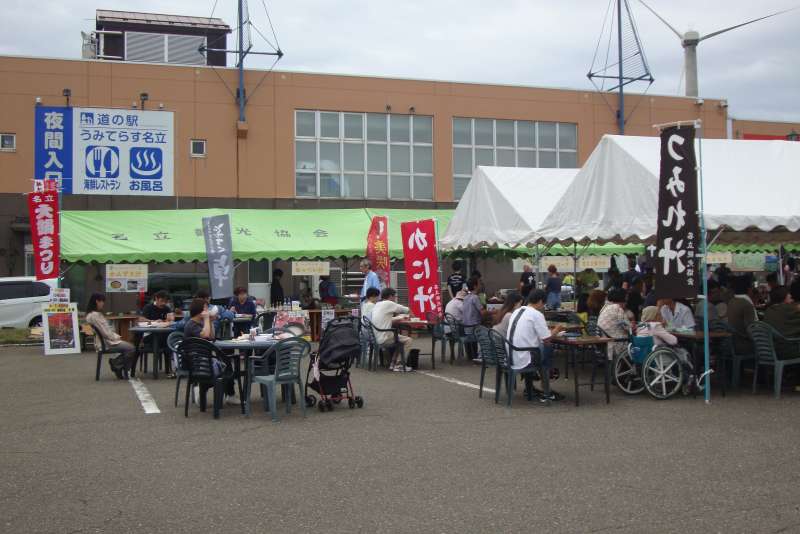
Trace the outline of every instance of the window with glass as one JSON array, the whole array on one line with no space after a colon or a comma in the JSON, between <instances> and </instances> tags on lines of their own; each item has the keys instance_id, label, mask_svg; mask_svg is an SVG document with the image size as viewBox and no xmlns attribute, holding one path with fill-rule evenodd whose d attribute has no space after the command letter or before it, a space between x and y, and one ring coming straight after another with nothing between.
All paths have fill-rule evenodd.
<instances>
[{"instance_id":1,"label":"window with glass","mask_svg":"<svg viewBox=\"0 0 800 534\"><path fill-rule=\"evenodd\" d=\"M472 118L457 118L453 118L453 164L454 196L456 200L461 198L471 178L474 168L479 165L492 166L560 168L577 168L577 124L568 123Z\"/></svg>"},{"instance_id":2,"label":"window with glass","mask_svg":"<svg viewBox=\"0 0 800 534\"><path fill-rule=\"evenodd\" d=\"M295 169L296 193L297 197L417 200L433 200L433 118L429 116L371 113L334 112L309 110L295 110Z\"/></svg>"}]
</instances>

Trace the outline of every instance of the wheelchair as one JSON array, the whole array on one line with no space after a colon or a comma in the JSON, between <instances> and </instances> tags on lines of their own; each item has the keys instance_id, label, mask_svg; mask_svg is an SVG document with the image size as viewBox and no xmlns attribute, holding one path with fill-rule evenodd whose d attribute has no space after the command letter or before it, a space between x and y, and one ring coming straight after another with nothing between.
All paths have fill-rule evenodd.
<instances>
[{"instance_id":1,"label":"wheelchair","mask_svg":"<svg viewBox=\"0 0 800 534\"><path fill-rule=\"evenodd\" d=\"M703 382L706 372L696 378L691 358L682 357L675 349L668 346L654 346L653 337L637 336L631 335L630 342L622 352L614 359L614 382L625 394L634 395L639 394L646 390L654 398L660 400L668 399L681 391L686 395L703 391Z\"/></svg>"}]
</instances>

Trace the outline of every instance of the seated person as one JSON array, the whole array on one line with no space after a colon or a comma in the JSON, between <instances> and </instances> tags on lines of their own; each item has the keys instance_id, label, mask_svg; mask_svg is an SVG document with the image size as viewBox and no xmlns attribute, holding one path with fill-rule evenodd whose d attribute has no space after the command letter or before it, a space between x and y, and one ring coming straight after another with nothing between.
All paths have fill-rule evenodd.
<instances>
[{"instance_id":1,"label":"seated person","mask_svg":"<svg viewBox=\"0 0 800 534\"><path fill-rule=\"evenodd\" d=\"M678 338L664 328L664 321L659 312L659 309L655 306L644 307L641 316L641 322L637 329L636 335L642 337L652 337L654 346L664 345L672 347L684 364L690 363L688 351L678 346Z\"/></svg>"},{"instance_id":2,"label":"seated person","mask_svg":"<svg viewBox=\"0 0 800 534\"><path fill-rule=\"evenodd\" d=\"M800 279L791 285L788 294L784 295L783 302L771 305L765 312L764 321L771 325L783 336L789 338L800 338ZM780 359L789 359L800 358L800 343L785 342L776 338L775 343L776 356ZM775 303L780 297L782 287L778 287L770 294L770 300Z\"/></svg>"},{"instance_id":3,"label":"seated person","mask_svg":"<svg viewBox=\"0 0 800 534\"><path fill-rule=\"evenodd\" d=\"M614 339L625 340L607 344L608 359L611 360L618 354L624 350L627 345L627 341L629 334L629 323L624 306L626 299L626 291L620 288L611 288L608 293L607 300L598 317L598 325L606 335Z\"/></svg>"},{"instance_id":4,"label":"seated person","mask_svg":"<svg viewBox=\"0 0 800 534\"><path fill-rule=\"evenodd\" d=\"M386 330L391 329L396 319L395 314L409 314L409 308L396 303L397 297L395 289L391 288L384 288L381 293L381 301L377 302L372 310L372 324L377 329ZM412 371L413 369L409 367L404 367L400 361L400 351L395 349L388 369L396 372L407 371ZM377 343L382 346L394 343L395 339L393 332L385 332L376 330L375 333ZM399 335L398 340L404 347L406 354L410 350L412 342L411 338L403 335Z\"/></svg>"},{"instance_id":5,"label":"seated person","mask_svg":"<svg viewBox=\"0 0 800 534\"><path fill-rule=\"evenodd\" d=\"M372 314L373 309L378 301L380 294L380 290L374 287L371 287L367 289L365 298L361 305L361 316L371 320Z\"/></svg>"},{"instance_id":6,"label":"seated person","mask_svg":"<svg viewBox=\"0 0 800 534\"><path fill-rule=\"evenodd\" d=\"M246 288L242 287L237 287L234 291L234 295L231 299L228 305L228 311L234 314L247 315L251 315L251 321L247 323L234 323L234 335L238 336L243 332L248 332L254 323L254 320L257 313L256 305L254 299L250 298Z\"/></svg>"},{"instance_id":7,"label":"seated person","mask_svg":"<svg viewBox=\"0 0 800 534\"><path fill-rule=\"evenodd\" d=\"M553 353L553 349L549 342L550 338L562 331L562 326L556 326L552 330L548 328L546 319L542 313L545 307L546 293L540 289L533 289L529 293L524 305L516 309L509 318L509 326L506 336L513 346L520 348L533 348L539 350L541 357L541 376L549 376ZM531 390L534 395L534 400L545 404L554 400L562 400L563 396L549 389L549 384L545 382L544 391L540 391L533 387L532 382L533 378L532 374L525 374L526 390ZM526 370L534 368L530 350L511 352L511 367L516 370Z\"/></svg>"},{"instance_id":8,"label":"seated person","mask_svg":"<svg viewBox=\"0 0 800 534\"><path fill-rule=\"evenodd\" d=\"M196 298L192 300L188 313L190 317L186 322L184 328L184 338L194 337L209 340L214 340L214 330L211 322L208 303L203 298Z\"/></svg>"},{"instance_id":9,"label":"seated person","mask_svg":"<svg viewBox=\"0 0 800 534\"><path fill-rule=\"evenodd\" d=\"M166 290L160 290L153 295L153 300L144 307L140 315L140 320L144 321L167 322L172 323L175 316L170 306L168 305L169 295ZM137 347L142 340L152 351L153 341L152 343L153 336L159 336L159 355L155 355L156 358L164 357L166 368L166 373L169 378L174 378L174 374L170 368L171 359L166 342L167 334L147 333L143 335L139 334L135 337L135 344Z\"/></svg>"},{"instance_id":10,"label":"seated person","mask_svg":"<svg viewBox=\"0 0 800 534\"><path fill-rule=\"evenodd\" d=\"M102 293L94 293L91 296L87 305L85 321L89 324L96 328L99 334L103 339L108 350L119 353L119 356L109 360L109 364L112 371L118 379L124 379L123 370L131 371L134 369L136 361L135 354L135 347L131 344L122 340L120 336L115 332L103 314L103 310L106 298ZM101 346L98 342L97 347Z\"/></svg>"},{"instance_id":11,"label":"seated person","mask_svg":"<svg viewBox=\"0 0 800 534\"><path fill-rule=\"evenodd\" d=\"M215 339L214 334L214 330L211 322L208 303L204 299L198 298L194 298L190 304L189 313L190 317L186 322L184 329L184 338L200 338L211 342ZM228 403L239 403L235 397L234 382L232 377L225 384L225 393L228 398ZM215 376L218 376L224 372L228 364L214 358L213 363Z\"/></svg>"},{"instance_id":12,"label":"seated person","mask_svg":"<svg viewBox=\"0 0 800 534\"><path fill-rule=\"evenodd\" d=\"M522 306L523 299L520 293L516 291L511 291L507 293L504 304L495 314L493 321L493 329L505 337L508 331L509 322L512 313ZM530 293L530 288L528 288L528 293Z\"/></svg>"},{"instance_id":13,"label":"seated person","mask_svg":"<svg viewBox=\"0 0 800 534\"><path fill-rule=\"evenodd\" d=\"M449 301L445 307L445 315L449 314L459 322L463 322L463 313L464 299L467 295L466 290L462 289L458 291L453 299ZM449 326L447 330L449 332Z\"/></svg>"},{"instance_id":14,"label":"seated person","mask_svg":"<svg viewBox=\"0 0 800 534\"><path fill-rule=\"evenodd\" d=\"M675 329L694 329L696 323L692 311L689 307L682 303L670 298L658 300L657 305L660 315L666 323L668 328Z\"/></svg>"},{"instance_id":15,"label":"seated person","mask_svg":"<svg viewBox=\"0 0 800 534\"><path fill-rule=\"evenodd\" d=\"M754 348L747 329L750 324L758 319L756 310L750 295L752 288L752 281L750 276L742 275L731 279L735 296L727 303L727 320L729 324L735 332L734 339L734 349L737 354L753 354Z\"/></svg>"}]
</instances>

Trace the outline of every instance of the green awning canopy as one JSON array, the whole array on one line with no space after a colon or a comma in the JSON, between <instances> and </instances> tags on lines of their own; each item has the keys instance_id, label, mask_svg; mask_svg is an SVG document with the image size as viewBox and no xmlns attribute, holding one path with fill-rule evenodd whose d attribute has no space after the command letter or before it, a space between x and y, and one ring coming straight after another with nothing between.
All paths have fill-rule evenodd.
<instances>
[{"instance_id":1,"label":"green awning canopy","mask_svg":"<svg viewBox=\"0 0 800 534\"><path fill-rule=\"evenodd\" d=\"M403 257L400 228L402 222L433 218L437 220L439 236L443 234L455 210L443 209L296 209L292 210L220 209L126 211L67 211L62 213L61 250L62 259L71 262L129 263L206 261L204 241L201 231L203 217L228 213L231 217L235 260L259 260L357 257L365 254L367 233L373 216L384 215L388 218L390 254L397 258ZM577 248L580 255L602 255L642 253L645 246L634 244L619 245L608 244ZM739 246L714 246L712 250L760 251L771 250L769 246ZM533 251L518 249L484 249L473 251L478 253L507 252L513 255L531 255ZM571 255L573 248L556 245L541 253L549 255ZM796 250L794 246L786 246L789 251Z\"/></svg>"},{"instance_id":2,"label":"green awning canopy","mask_svg":"<svg viewBox=\"0 0 800 534\"><path fill-rule=\"evenodd\" d=\"M452 217L453 210L296 209L292 210L218 209L190 210L106 211L67 211L62 214L61 249L62 259L72 262L179 262L206 261L204 241L201 230L203 217L228 213L231 217L234 258L241 261L249 260L304 259L364 256L366 246L366 238L373 214L388 216L390 255L402 258L402 244L400 238L400 222L435 217L443 232Z\"/></svg>"}]
</instances>

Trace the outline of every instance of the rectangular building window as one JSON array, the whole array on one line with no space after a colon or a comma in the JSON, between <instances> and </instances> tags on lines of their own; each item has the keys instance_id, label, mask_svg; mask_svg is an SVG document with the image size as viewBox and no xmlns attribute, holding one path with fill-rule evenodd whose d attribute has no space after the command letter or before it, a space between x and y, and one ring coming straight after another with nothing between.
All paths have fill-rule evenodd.
<instances>
[{"instance_id":1,"label":"rectangular building window","mask_svg":"<svg viewBox=\"0 0 800 534\"><path fill-rule=\"evenodd\" d=\"M453 168L454 200L460 199L471 179L474 168L479 165L490 166L557 168L577 168L577 124L565 123L474 118L453 118Z\"/></svg>"},{"instance_id":2,"label":"rectangular building window","mask_svg":"<svg viewBox=\"0 0 800 534\"><path fill-rule=\"evenodd\" d=\"M0 136L0 151L12 152L16 150L16 134L10 133L2 133Z\"/></svg>"},{"instance_id":3,"label":"rectangular building window","mask_svg":"<svg viewBox=\"0 0 800 534\"><path fill-rule=\"evenodd\" d=\"M295 110L295 175L297 197L417 200L433 200L433 118L429 116L371 113L336 112L311 110Z\"/></svg>"},{"instance_id":4,"label":"rectangular building window","mask_svg":"<svg viewBox=\"0 0 800 534\"><path fill-rule=\"evenodd\" d=\"M197 158L201 158L206 157L206 140L200 139L191 139L190 142L190 153L191 157Z\"/></svg>"}]
</instances>

